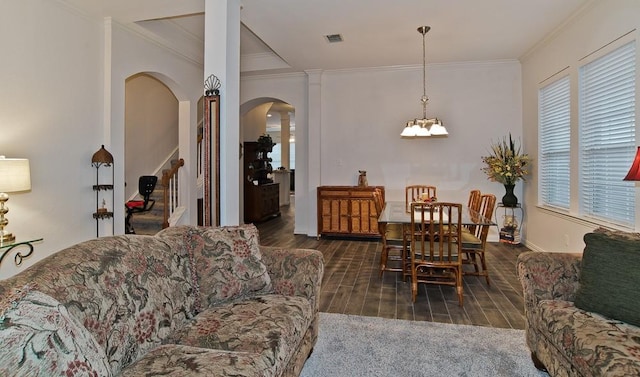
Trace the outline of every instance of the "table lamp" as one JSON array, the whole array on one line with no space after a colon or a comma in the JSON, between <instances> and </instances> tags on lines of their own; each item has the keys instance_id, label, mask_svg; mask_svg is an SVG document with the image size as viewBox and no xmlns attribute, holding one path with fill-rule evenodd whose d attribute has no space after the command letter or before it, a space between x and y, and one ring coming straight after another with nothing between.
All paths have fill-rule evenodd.
<instances>
[{"instance_id":1,"label":"table lamp","mask_svg":"<svg viewBox=\"0 0 640 377\"><path fill-rule=\"evenodd\" d=\"M4 230L9 221L4 217L8 210L5 204L9 198L7 192L13 192L26 191L31 189L29 161L28 159L5 158L5 156L0 156L0 243L11 242L15 240L15 236L11 233Z\"/></svg>"}]
</instances>

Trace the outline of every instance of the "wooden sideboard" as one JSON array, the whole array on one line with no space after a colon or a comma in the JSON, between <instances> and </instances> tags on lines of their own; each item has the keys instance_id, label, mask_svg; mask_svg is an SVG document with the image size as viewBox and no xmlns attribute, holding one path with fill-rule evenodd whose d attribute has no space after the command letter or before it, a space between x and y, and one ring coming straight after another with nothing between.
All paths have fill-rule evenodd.
<instances>
[{"instance_id":1,"label":"wooden sideboard","mask_svg":"<svg viewBox=\"0 0 640 377\"><path fill-rule=\"evenodd\" d=\"M380 189L384 200L384 186L318 186L317 191L317 207L318 237L325 235L351 237L380 237L377 220L379 215L376 210L373 195L374 189Z\"/></svg>"}]
</instances>

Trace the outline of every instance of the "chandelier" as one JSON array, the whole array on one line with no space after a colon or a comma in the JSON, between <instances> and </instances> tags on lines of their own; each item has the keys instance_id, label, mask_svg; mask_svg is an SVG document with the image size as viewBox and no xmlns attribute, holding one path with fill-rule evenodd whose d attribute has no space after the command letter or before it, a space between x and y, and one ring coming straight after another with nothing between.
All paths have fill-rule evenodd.
<instances>
[{"instance_id":1,"label":"chandelier","mask_svg":"<svg viewBox=\"0 0 640 377\"><path fill-rule=\"evenodd\" d=\"M422 119L416 119L408 121L400 136L403 137L411 138L418 137L443 136L449 135L446 129L438 118L427 118L426 110L428 99L426 92L426 42L425 35L430 30L430 26L421 26L416 30L423 36L423 93L421 100L423 111Z\"/></svg>"}]
</instances>

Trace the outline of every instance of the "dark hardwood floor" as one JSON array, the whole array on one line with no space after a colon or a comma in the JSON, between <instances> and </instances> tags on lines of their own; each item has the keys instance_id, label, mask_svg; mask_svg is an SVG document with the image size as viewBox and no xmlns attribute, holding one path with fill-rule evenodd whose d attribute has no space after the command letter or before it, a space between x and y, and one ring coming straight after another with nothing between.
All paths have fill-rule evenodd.
<instances>
[{"instance_id":1,"label":"dark hardwood floor","mask_svg":"<svg viewBox=\"0 0 640 377\"><path fill-rule=\"evenodd\" d=\"M381 243L376 240L331 239L323 237L318 239L304 235L294 235L294 204L280 207L283 215L258 224L261 245L316 249L322 252L325 262L325 271L321 292L320 310L325 312L460 324L505 328L524 329L524 319L522 289L518 280L515 265L518 254L529 249L523 246L498 243L489 243L486 257L492 284L488 287L483 277L464 276L464 307L460 307L453 287L420 284L416 303L411 303L411 288L409 280L403 281L400 272L385 272L382 278L378 277Z\"/></svg>"}]
</instances>

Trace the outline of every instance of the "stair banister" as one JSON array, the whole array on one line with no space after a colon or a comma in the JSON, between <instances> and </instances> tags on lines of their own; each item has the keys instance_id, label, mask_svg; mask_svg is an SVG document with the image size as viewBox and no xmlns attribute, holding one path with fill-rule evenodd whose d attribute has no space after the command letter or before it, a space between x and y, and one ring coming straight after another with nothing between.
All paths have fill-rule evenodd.
<instances>
[{"instance_id":1,"label":"stair banister","mask_svg":"<svg viewBox=\"0 0 640 377\"><path fill-rule=\"evenodd\" d=\"M163 195L164 201L162 229L169 227L169 217L179 205L177 192L178 174L180 167L184 166L184 161L181 157L171 168L163 172L162 177Z\"/></svg>"}]
</instances>

